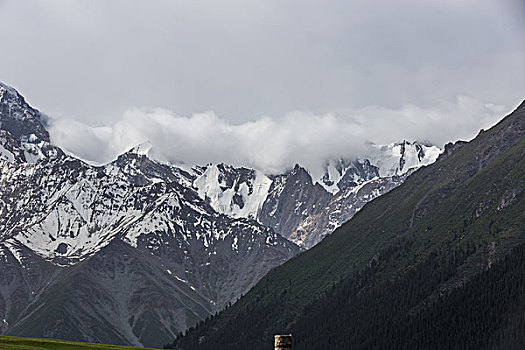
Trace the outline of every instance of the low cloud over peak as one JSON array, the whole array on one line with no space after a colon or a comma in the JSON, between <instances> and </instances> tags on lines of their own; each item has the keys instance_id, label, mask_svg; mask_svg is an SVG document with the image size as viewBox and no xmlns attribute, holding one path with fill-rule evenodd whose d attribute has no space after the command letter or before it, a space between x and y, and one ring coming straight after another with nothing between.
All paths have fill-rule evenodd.
<instances>
[{"instance_id":1,"label":"low cloud over peak","mask_svg":"<svg viewBox=\"0 0 525 350\"><path fill-rule=\"evenodd\" d=\"M234 165L254 167L269 173L278 173L290 168L297 163L311 169L319 169L327 159L343 157L348 158L362 155L366 141L371 141L380 145L405 140L425 140L441 147L447 142L460 139L468 140L474 137L480 129L492 126L508 112L504 107L484 103L461 95L453 102L443 102L430 107L408 105L396 110L373 106L364 108L319 114L299 111L288 113L281 117L264 116L255 120L234 124L212 112L194 114L190 117L180 116L166 109L145 110L139 109L129 109L119 118L103 126L93 126L72 119L54 118L50 119L50 134L53 143L85 160L100 163L109 162L122 153L145 141L150 141L152 145L150 155L157 159L173 163L202 164L223 162Z\"/></svg>"}]
</instances>

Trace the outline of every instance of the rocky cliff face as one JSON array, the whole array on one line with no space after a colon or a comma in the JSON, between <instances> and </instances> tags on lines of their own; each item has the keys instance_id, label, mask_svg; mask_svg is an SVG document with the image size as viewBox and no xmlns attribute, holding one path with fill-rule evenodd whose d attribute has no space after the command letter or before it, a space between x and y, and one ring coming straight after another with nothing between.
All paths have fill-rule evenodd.
<instances>
[{"instance_id":1,"label":"rocky cliff face","mask_svg":"<svg viewBox=\"0 0 525 350\"><path fill-rule=\"evenodd\" d=\"M313 183L312 179L308 172L303 168L299 166L295 166L293 170L287 174L275 177L272 184L268 197L264 203L259 214L259 220L264 224L273 228L288 238L293 238L292 233L306 220L313 215L318 215L325 210L330 201L332 196L319 183ZM307 234L314 234L310 232Z\"/></svg>"},{"instance_id":2,"label":"rocky cliff face","mask_svg":"<svg viewBox=\"0 0 525 350\"><path fill-rule=\"evenodd\" d=\"M388 192L402 183L408 175L408 173L402 175L383 178L376 178L363 182L356 186L345 187L335 195L331 196L326 206L315 212L310 214L295 227L289 239L299 245L308 248L312 247L318 243L337 228L349 220L370 201Z\"/></svg>"}]
</instances>

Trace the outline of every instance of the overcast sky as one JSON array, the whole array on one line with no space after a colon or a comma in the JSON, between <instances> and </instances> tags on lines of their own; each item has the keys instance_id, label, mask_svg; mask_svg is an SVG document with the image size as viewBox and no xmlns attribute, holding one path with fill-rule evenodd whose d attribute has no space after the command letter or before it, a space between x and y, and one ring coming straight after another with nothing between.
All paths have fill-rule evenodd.
<instances>
[{"instance_id":1,"label":"overcast sky","mask_svg":"<svg viewBox=\"0 0 525 350\"><path fill-rule=\"evenodd\" d=\"M79 0L0 0L0 80L17 88L31 104L52 117L55 122L52 134L56 143L86 158L104 162L136 141L155 138L154 146L170 159L202 162L208 153L210 161L225 160L242 163L264 164L256 154L261 146L254 141L248 142L243 157L231 155L247 129L288 150L281 165L288 166L306 144L313 149L322 148L323 157L340 149L348 150L367 138L380 143L399 138L417 138L439 143L474 136L480 128L490 126L525 98L525 8L523 0L408 0L386 1L235 0L213 1L183 0ZM314 130L321 123L330 124L330 119L335 124L297 139L301 125ZM274 130L290 127L279 136L291 142L274 139ZM193 139L193 148L182 150L179 143Z\"/></svg>"}]
</instances>

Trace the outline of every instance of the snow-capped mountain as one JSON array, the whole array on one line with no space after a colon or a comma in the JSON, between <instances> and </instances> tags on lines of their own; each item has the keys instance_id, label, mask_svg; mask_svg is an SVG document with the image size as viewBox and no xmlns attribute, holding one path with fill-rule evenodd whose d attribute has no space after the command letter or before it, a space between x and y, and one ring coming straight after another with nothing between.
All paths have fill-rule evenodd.
<instances>
[{"instance_id":1,"label":"snow-capped mountain","mask_svg":"<svg viewBox=\"0 0 525 350\"><path fill-rule=\"evenodd\" d=\"M148 145L142 145L122 155L116 161L104 166L93 166L65 154L51 144L40 113L29 106L14 89L1 85L0 104L0 152L0 300L1 328L3 334L48 337L138 345L162 346L182 331L234 301L254 284L270 269L282 263L299 252L299 248L271 229L250 218L229 216L219 212L201 198L193 186L196 176L178 168L151 160L147 156Z\"/></svg>"},{"instance_id":2,"label":"snow-capped mountain","mask_svg":"<svg viewBox=\"0 0 525 350\"><path fill-rule=\"evenodd\" d=\"M344 160L346 159L329 160L324 167L324 176L316 181L324 186L326 190L334 194L345 188L357 186L361 183L377 178L386 178L394 176L401 176L414 169L434 163L441 152L438 147L421 143L417 141L411 142L404 140L402 142L385 145L378 145L371 143L366 144L366 153L356 159Z\"/></svg>"},{"instance_id":3,"label":"snow-capped mountain","mask_svg":"<svg viewBox=\"0 0 525 350\"><path fill-rule=\"evenodd\" d=\"M219 212L235 217L250 217L273 229L300 246L309 248L316 244L350 218L369 201L389 191L402 183L408 174L420 167L434 162L442 151L438 147L425 145L418 142L405 141L382 146L367 144L368 154L356 159L329 159L324 166L321 177L314 179L308 170L298 165L289 172L279 175L266 175L257 170L219 164L193 169L194 178L193 184L200 196Z\"/></svg>"},{"instance_id":4,"label":"snow-capped mountain","mask_svg":"<svg viewBox=\"0 0 525 350\"><path fill-rule=\"evenodd\" d=\"M378 167L379 177L388 177L396 175L402 175L413 169L431 164L435 162L442 151L437 146L429 145L416 141L412 142L404 141L387 145L382 145L368 144L369 151L367 156L371 163Z\"/></svg>"}]
</instances>

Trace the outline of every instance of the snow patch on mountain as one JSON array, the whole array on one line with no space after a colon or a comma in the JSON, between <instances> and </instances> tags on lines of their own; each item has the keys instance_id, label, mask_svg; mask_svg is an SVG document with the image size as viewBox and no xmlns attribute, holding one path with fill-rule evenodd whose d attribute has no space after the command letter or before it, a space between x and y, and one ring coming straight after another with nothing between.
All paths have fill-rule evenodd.
<instances>
[{"instance_id":1,"label":"snow patch on mountain","mask_svg":"<svg viewBox=\"0 0 525 350\"><path fill-rule=\"evenodd\" d=\"M18 244L15 240L11 239L9 239L1 243L4 245L15 258L22 267L25 267L23 254L22 254L21 250L18 246Z\"/></svg>"},{"instance_id":2,"label":"snow patch on mountain","mask_svg":"<svg viewBox=\"0 0 525 350\"><path fill-rule=\"evenodd\" d=\"M370 162L378 167L380 177L389 177L395 175L403 175L411 169L431 164L436 161L442 150L436 146L423 144L416 141L414 142L403 141L403 142L382 145L368 144L369 148L368 157Z\"/></svg>"},{"instance_id":3,"label":"snow patch on mountain","mask_svg":"<svg viewBox=\"0 0 525 350\"><path fill-rule=\"evenodd\" d=\"M193 184L197 190L200 197L208 201L211 206L217 211L231 216L236 218L243 217L247 217L256 218L258 212L265 201L272 183L272 180L260 171L243 168L236 168L222 164L217 165L209 165L201 175L197 177Z\"/></svg>"},{"instance_id":4,"label":"snow patch on mountain","mask_svg":"<svg viewBox=\"0 0 525 350\"><path fill-rule=\"evenodd\" d=\"M15 157L14 154L5 148L4 147L4 146L0 144L0 159L6 160L10 162L14 162L15 161Z\"/></svg>"},{"instance_id":5,"label":"snow patch on mountain","mask_svg":"<svg viewBox=\"0 0 525 350\"><path fill-rule=\"evenodd\" d=\"M366 159L333 159L328 161L325 165L323 171L324 175L320 178L314 178L314 183L318 183L322 186L330 193L334 195L344 188L355 186L364 181L368 181L379 177L378 169L375 165L371 164L369 160L365 158Z\"/></svg>"},{"instance_id":6,"label":"snow patch on mountain","mask_svg":"<svg viewBox=\"0 0 525 350\"><path fill-rule=\"evenodd\" d=\"M346 171L344 163L344 160L335 160L333 159L328 161L326 165L325 164L324 174L322 178L315 179L315 181L323 186L328 192L333 193L337 193L339 190L338 184L344 175Z\"/></svg>"}]
</instances>

